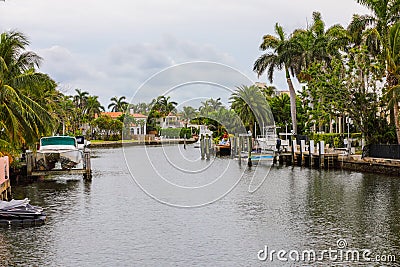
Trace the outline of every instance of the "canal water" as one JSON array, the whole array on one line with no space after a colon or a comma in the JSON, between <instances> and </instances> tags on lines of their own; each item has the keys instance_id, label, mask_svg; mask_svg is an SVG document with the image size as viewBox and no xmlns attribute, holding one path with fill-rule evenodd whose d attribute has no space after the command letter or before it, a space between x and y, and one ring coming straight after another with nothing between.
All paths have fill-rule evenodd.
<instances>
[{"instance_id":1,"label":"canal water","mask_svg":"<svg viewBox=\"0 0 400 267\"><path fill-rule=\"evenodd\" d=\"M398 177L334 170L321 171L297 167L272 167L266 179L256 191L251 194L249 187L257 169L269 172L267 164L249 169L245 164L239 165L236 160L214 158L209 161L199 160L199 150L189 145L186 150L172 146L169 148L154 147L150 148L138 147L92 150L93 180L87 182L79 176L54 176L32 182L20 181L12 183L14 198L30 198L32 204L44 207L48 217L46 224L40 227L0 229L0 266L400 266L400 181ZM159 186L153 176L158 176L185 189L215 184L215 177L225 176L223 186L228 192L221 197L217 197L222 191L208 188L206 193L181 194L167 187ZM359 253L359 259L344 256L350 251ZM307 253L315 252L316 260L307 259ZM375 262L377 257L390 262ZM168 158L168 165L163 158ZM145 162L152 162L152 167ZM199 194L205 194L203 199Z\"/></svg>"}]
</instances>

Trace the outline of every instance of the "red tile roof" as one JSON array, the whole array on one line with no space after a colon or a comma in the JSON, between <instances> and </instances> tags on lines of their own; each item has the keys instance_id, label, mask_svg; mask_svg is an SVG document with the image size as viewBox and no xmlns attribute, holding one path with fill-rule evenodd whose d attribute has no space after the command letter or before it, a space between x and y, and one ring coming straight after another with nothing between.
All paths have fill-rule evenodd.
<instances>
[{"instance_id":1,"label":"red tile roof","mask_svg":"<svg viewBox=\"0 0 400 267\"><path fill-rule=\"evenodd\" d=\"M102 112L101 115L107 115L111 117L112 119L116 119L117 118L123 114L123 112Z\"/></svg>"},{"instance_id":2,"label":"red tile roof","mask_svg":"<svg viewBox=\"0 0 400 267\"><path fill-rule=\"evenodd\" d=\"M147 116L142 114L134 113L129 115L133 116L135 118L147 118Z\"/></svg>"}]
</instances>

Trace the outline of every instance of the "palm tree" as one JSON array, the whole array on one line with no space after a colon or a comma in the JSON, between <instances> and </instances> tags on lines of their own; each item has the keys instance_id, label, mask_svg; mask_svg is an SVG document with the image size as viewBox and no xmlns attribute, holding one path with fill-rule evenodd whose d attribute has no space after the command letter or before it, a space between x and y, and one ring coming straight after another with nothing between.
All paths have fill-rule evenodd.
<instances>
[{"instance_id":1,"label":"palm tree","mask_svg":"<svg viewBox=\"0 0 400 267\"><path fill-rule=\"evenodd\" d=\"M211 99L207 100L209 104L214 111L216 111L223 106L220 100L220 98L215 99L215 101L213 98L209 98Z\"/></svg>"},{"instance_id":2,"label":"palm tree","mask_svg":"<svg viewBox=\"0 0 400 267\"><path fill-rule=\"evenodd\" d=\"M398 101L397 88L399 81L396 77L396 72L393 64L396 60L392 53L397 49L392 45L396 45L396 41L393 35L397 30L391 30L391 27L399 21L400 17L400 3L396 0L357 0L358 3L365 6L372 11L372 15L359 16L353 29L356 29L358 25L360 28L365 27L363 31L368 33L367 35L371 40L375 40L375 49L379 52L382 63L386 66L387 76L386 78L389 91L385 94L393 105L393 109L391 122L394 121L396 128L397 140L400 145L400 133Z\"/></svg>"},{"instance_id":3,"label":"palm tree","mask_svg":"<svg viewBox=\"0 0 400 267\"><path fill-rule=\"evenodd\" d=\"M160 96L156 98L158 99L154 99L152 103L152 110L154 110L161 114L160 115L161 117L165 117L169 115L168 114L174 111L177 104L175 101L170 101L170 96Z\"/></svg>"},{"instance_id":4,"label":"palm tree","mask_svg":"<svg viewBox=\"0 0 400 267\"><path fill-rule=\"evenodd\" d=\"M273 117L266 101L265 97L258 87L254 86L246 86L238 87L229 99L231 104L231 108L235 111L242 121L249 126L249 130L253 131L254 126L256 122L261 126L272 125L273 123ZM253 134L256 135L256 133Z\"/></svg>"},{"instance_id":5,"label":"palm tree","mask_svg":"<svg viewBox=\"0 0 400 267\"><path fill-rule=\"evenodd\" d=\"M33 144L43 134L47 134L51 133L53 127L54 121L50 113L42 106L30 98L27 94L27 89L38 88L37 84L44 81L45 76L39 74L35 71L35 67L39 67L41 58L33 52L25 51L25 49L29 44L27 37L20 32L10 31L1 34L0 41L0 113L2 132L1 139L6 140L15 145L24 143Z\"/></svg>"},{"instance_id":6,"label":"palm tree","mask_svg":"<svg viewBox=\"0 0 400 267\"><path fill-rule=\"evenodd\" d=\"M196 109L190 106L184 106L183 108L182 115L182 119L183 119L188 122L192 119L194 119L197 115Z\"/></svg>"},{"instance_id":7,"label":"palm tree","mask_svg":"<svg viewBox=\"0 0 400 267\"><path fill-rule=\"evenodd\" d=\"M285 125L286 122L290 120L290 99L288 95L286 94L282 94L272 98L270 101L270 105L272 112L274 116L275 122L281 126Z\"/></svg>"},{"instance_id":8,"label":"palm tree","mask_svg":"<svg viewBox=\"0 0 400 267\"><path fill-rule=\"evenodd\" d=\"M110 98L111 102L108 106L108 109L112 108L111 109L112 112L124 112L128 106L128 103L125 101L126 97L124 96L122 96L118 98L115 96L115 97Z\"/></svg>"},{"instance_id":9,"label":"palm tree","mask_svg":"<svg viewBox=\"0 0 400 267\"><path fill-rule=\"evenodd\" d=\"M300 50L295 51L299 53L295 58L296 63L295 64L296 74L299 80L308 81L307 77L304 73L312 64L317 62L322 63L329 69L332 59L341 59L342 56L340 50L344 51L349 43L350 37L347 30L340 25L334 25L326 30L325 28L325 24L320 13L318 12L312 12L313 20L310 26L306 30L300 29L295 30L291 37L296 44L299 45Z\"/></svg>"},{"instance_id":10,"label":"palm tree","mask_svg":"<svg viewBox=\"0 0 400 267\"><path fill-rule=\"evenodd\" d=\"M390 96L389 105L393 107L394 115L394 121L396 129L396 133L398 142L400 145L400 129L399 112L400 90L400 83L399 85L400 77L400 21L391 27L389 35L388 45L388 49L386 54L387 64L387 72L388 70L387 78L388 78L387 82L389 86L387 94Z\"/></svg>"},{"instance_id":11,"label":"palm tree","mask_svg":"<svg viewBox=\"0 0 400 267\"><path fill-rule=\"evenodd\" d=\"M87 101L89 94L87 91L82 91L79 89L75 89L76 93L76 95L74 97L74 101L76 106L82 111L83 111Z\"/></svg>"},{"instance_id":12,"label":"palm tree","mask_svg":"<svg viewBox=\"0 0 400 267\"><path fill-rule=\"evenodd\" d=\"M86 113L90 122L92 120L97 116L95 115L99 116L101 112L105 111L104 107L101 104L98 99L98 96L88 96L86 102Z\"/></svg>"},{"instance_id":13,"label":"palm tree","mask_svg":"<svg viewBox=\"0 0 400 267\"><path fill-rule=\"evenodd\" d=\"M267 76L270 82L273 83L273 75L275 70L284 70L290 94L291 111L292 125L294 134L298 133L297 132L296 103L296 93L292 82L292 78L295 74L295 68L297 67L295 59L301 54L301 46L297 41L297 40L290 37L288 38L283 29L277 22L274 29L277 36L269 35L264 35L262 44L260 45L260 49L267 52L259 57L254 64L253 69L260 77L267 70Z\"/></svg>"}]
</instances>

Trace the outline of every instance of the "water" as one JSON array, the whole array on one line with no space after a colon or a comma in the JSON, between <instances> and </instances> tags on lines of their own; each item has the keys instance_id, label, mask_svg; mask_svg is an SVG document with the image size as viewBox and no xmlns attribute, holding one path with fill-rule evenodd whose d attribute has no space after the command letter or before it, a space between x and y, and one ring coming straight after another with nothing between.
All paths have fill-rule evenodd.
<instances>
[{"instance_id":1,"label":"water","mask_svg":"<svg viewBox=\"0 0 400 267\"><path fill-rule=\"evenodd\" d=\"M14 198L30 198L33 204L44 207L48 215L48 223L39 227L12 229L2 229L0 233L0 266L331 266L336 262L326 257L316 263L280 261L275 257L272 261L259 261L257 254L268 245L268 250L314 250L337 249L337 240L346 239L348 249L370 249L373 254L395 254L399 263L400 229L400 178L387 176L343 171L321 171L295 167L272 168L267 179L254 194L249 193L248 188L254 169L248 170L244 163L240 169L236 161L229 166L227 173L233 179L243 174L239 184L227 195L214 203L196 208L179 208L160 203L142 191L132 178L124 160L122 149L95 149L92 154L93 178L91 182L85 181L79 176L51 177L36 182L13 184ZM137 161L135 169L141 173L146 174L144 148L127 148L129 159ZM397 262L383 263L350 262L335 266L400 266ZM188 159L196 160L199 152L191 146L185 153ZM230 159L216 159L210 163L220 169L227 165ZM170 179L177 183L185 183L185 174L178 178L175 171L171 171ZM151 149L150 153L166 153L160 147ZM181 196L171 195L169 201L181 201ZM193 181L200 184L209 182L210 177L203 177L202 181ZM188 170L195 167L196 162L183 166ZM170 158L174 158L173 149L167 150ZM206 161L196 164L208 166Z\"/></svg>"}]
</instances>

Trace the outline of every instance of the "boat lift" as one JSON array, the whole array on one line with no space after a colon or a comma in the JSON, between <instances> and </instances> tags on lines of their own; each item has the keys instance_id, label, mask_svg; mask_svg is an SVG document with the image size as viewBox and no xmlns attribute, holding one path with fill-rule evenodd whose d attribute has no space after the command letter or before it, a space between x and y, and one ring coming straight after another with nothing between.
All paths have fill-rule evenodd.
<instances>
[{"instance_id":1,"label":"boat lift","mask_svg":"<svg viewBox=\"0 0 400 267\"><path fill-rule=\"evenodd\" d=\"M40 169L36 159L36 154L32 151L26 151L26 157L27 175L28 177L39 176L44 176L54 174L54 175L73 174L82 174L84 178L90 180L92 176L91 167L90 151L86 149L82 151L83 157L82 168L61 169L43 170Z\"/></svg>"}]
</instances>

